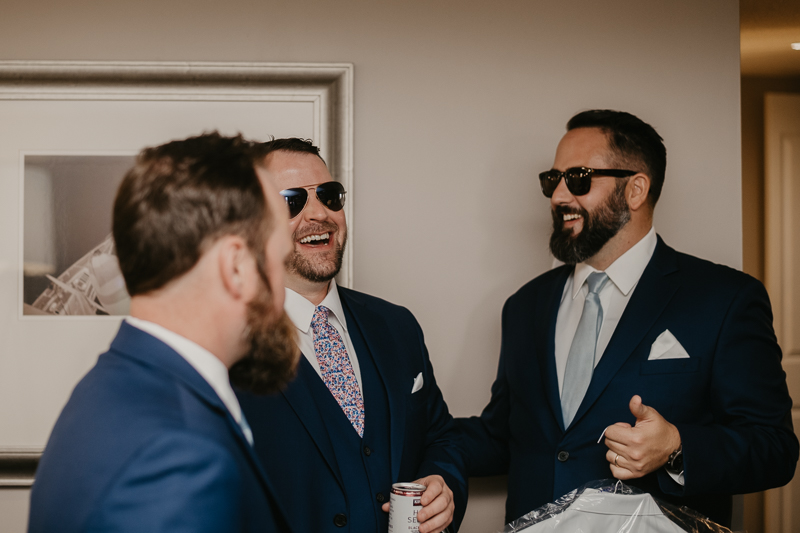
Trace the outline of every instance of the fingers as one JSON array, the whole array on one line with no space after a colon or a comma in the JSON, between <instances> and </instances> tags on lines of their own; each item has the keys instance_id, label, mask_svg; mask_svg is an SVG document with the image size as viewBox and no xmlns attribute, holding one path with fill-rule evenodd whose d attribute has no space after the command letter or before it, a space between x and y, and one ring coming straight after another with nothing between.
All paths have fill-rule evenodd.
<instances>
[{"instance_id":1,"label":"fingers","mask_svg":"<svg viewBox=\"0 0 800 533\"><path fill-rule=\"evenodd\" d=\"M633 470L633 463L624 455L611 450L608 450L606 454L606 458L610 465L610 469L614 478L621 480L627 480L641 477L641 474Z\"/></svg>"},{"instance_id":2,"label":"fingers","mask_svg":"<svg viewBox=\"0 0 800 533\"><path fill-rule=\"evenodd\" d=\"M419 529L419 533L437 533L441 531L451 523L455 507L453 500L453 494L441 476L437 475L433 475L414 481L427 487L421 499L423 509L418 512L417 519L420 524Z\"/></svg>"},{"instance_id":3,"label":"fingers","mask_svg":"<svg viewBox=\"0 0 800 533\"><path fill-rule=\"evenodd\" d=\"M417 517L420 524L419 529L419 533L436 533L440 532L449 525L452 521L455 506L451 497L446 497L446 494L442 494L425 507L419 512Z\"/></svg>"},{"instance_id":4,"label":"fingers","mask_svg":"<svg viewBox=\"0 0 800 533\"><path fill-rule=\"evenodd\" d=\"M626 458L621 454L612 450L608 450L606 453L606 459L612 467L621 468L625 467L622 465L628 464Z\"/></svg>"},{"instance_id":5,"label":"fingers","mask_svg":"<svg viewBox=\"0 0 800 533\"><path fill-rule=\"evenodd\" d=\"M629 440L629 431L633 426L625 422L619 422L607 427L604 434L608 446L608 440L619 443L623 443Z\"/></svg>"},{"instance_id":6,"label":"fingers","mask_svg":"<svg viewBox=\"0 0 800 533\"><path fill-rule=\"evenodd\" d=\"M391 503L387 502L383 504L381 508L383 512L384 512L388 513L390 509L390 504Z\"/></svg>"},{"instance_id":7,"label":"fingers","mask_svg":"<svg viewBox=\"0 0 800 533\"><path fill-rule=\"evenodd\" d=\"M615 466L612 464L610 467L610 469L614 478L625 481L626 480L634 479L639 477L630 471L624 468Z\"/></svg>"},{"instance_id":8,"label":"fingers","mask_svg":"<svg viewBox=\"0 0 800 533\"><path fill-rule=\"evenodd\" d=\"M629 409L631 413L636 419L638 424L639 421L647 418L649 413L649 408L643 404L641 397L638 395L634 395L631 399L629 403Z\"/></svg>"},{"instance_id":9,"label":"fingers","mask_svg":"<svg viewBox=\"0 0 800 533\"><path fill-rule=\"evenodd\" d=\"M443 478L438 475L433 475L413 481L416 483L424 485L427 487L422 496L421 501L423 507L428 505L446 489L449 491ZM452 499L452 492L450 492L451 496Z\"/></svg>"}]
</instances>

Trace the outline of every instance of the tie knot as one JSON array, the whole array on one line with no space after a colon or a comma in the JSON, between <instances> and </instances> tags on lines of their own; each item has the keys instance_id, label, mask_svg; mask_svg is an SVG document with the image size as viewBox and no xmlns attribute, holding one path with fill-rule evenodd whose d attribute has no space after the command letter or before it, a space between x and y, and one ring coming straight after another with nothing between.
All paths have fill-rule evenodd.
<instances>
[{"instance_id":1,"label":"tie knot","mask_svg":"<svg viewBox=\"0 0 800 533\"><path fill-rule=\"evenodd\" d=\"M313 315L311 324L312 330L317 331L320 327L324 327L328 322L329 313L329 309L321 305L316 307L314 315Z\"/></svg>"},{"instance_id":2,"label":"tie knot","mask_svg":"<svg viewBox=\"0 0 800 533\"><path fill-rule=\"evenodd\" d=\"M597 294L603 287L608 279L607 273L603 272L594 272L588 276L587 281L586 279L589 290L589 293Z\"/></svg>"}]
</instances>

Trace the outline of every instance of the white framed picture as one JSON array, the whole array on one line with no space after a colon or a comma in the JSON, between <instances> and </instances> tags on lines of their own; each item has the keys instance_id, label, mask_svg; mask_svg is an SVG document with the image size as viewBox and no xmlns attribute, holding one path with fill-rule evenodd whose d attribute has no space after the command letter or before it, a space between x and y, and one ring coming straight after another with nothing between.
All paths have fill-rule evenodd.
<instances>
[{"instance_id":1,"label":"white framed picture","mask_svg":"<svg viewBox=\"0 0 800 533\"><path fill-rule=\"evenodd\" d=\"M267 141L271 136L313 139L334 176L352 196L352 136L353 66L349 64L60 62L11 62L0 62L0 295L0 438L0 485L30 485L37 458L59 413L76 383L107 347L127 309L127 294L118 271L111 238L111 209L118 184L141 148L214 130L230 136L241 132L247 139ZM352 247L348 248L339 281L344 286L352 285ZM352 232L352 205L344 206Z\"/></svg>"}]
</instances>

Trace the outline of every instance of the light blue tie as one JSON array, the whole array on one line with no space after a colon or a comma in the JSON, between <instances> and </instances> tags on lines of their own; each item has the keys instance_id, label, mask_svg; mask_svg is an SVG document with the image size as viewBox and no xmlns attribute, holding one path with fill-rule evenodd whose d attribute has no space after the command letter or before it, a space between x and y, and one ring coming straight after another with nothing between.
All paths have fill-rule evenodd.
<instances>
[{"instance_id":1,"label":"light blue tie","mask_svg":"<svg viewBox=\"0 0 800 533\"><path fill-rule=\"evenodd\" d=\"M597 342L603 319L603 311L600 302L599 294L609 277L603 272L594 272L588 276L586 281L589 291L586 297L582 313L568 356L564 377L561 399L564 428L568 427L572 421L582 401L589 386L593 372Z\"/></svg>"}]
</instances>

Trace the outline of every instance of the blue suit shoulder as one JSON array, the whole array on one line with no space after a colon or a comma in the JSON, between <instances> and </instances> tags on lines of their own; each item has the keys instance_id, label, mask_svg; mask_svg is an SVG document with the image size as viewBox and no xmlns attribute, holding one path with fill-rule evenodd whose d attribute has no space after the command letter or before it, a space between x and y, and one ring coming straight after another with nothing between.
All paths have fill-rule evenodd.
<instances>
[{"instance_id":1,"label":"blue suit shoulder","mask_svg":"<svg viewBox=\"0 0 800 533\"><path fill-rule=\"evenodd\" d=\"M659 236L659 245L651 262L658 262L652 267L660 269L669 275L680 276L680 283L683 290L689 291L697 297L705 300L730 303L741 298L758 301L769 307L769 297L763 284L753 277L737 269L688 254L676 251L665 244Z\"/></svg>"},{"instance_id":2,"label":"blue suit shoulder","mask_svg":"<svg viewBox=\"0 0 800 533\"><path fill-rule=\"evenodd\" d=\"M762 283L751 276L739 270L685 253L679 252L668 246L659 235L657 246L648 268L655 268L665 272L681 275L685 278L682 282L703 287L703 291L738 291L745 287L767 294ZM548 293L553 289L554 284L563 284L572 271L574 265L561 265L543 273L525 284L508 298L507 305L513 305L522 301L528 301L543 292Z\"/></svg>"},{"instance_id":3,"label":"blue suit shoulder","mask_svg":"<svg viewBox=\"0 0 800 533\"><path fill-rule=\"evenodd\" d=\"M558 283L562 286L572 270L573 265L562 265L545 272L525 284L507 299L504 309L510 307L517 305L526 305L539 295L549 294Z\"/></svg>"},{"instance_id":4,"label":"blue suit shoulder","mask_svg":"<svg viewBox=\"0 0 800 533\"><path fill-rule=\"evenodd\" d=\"M407 321L419 329L419 324L411 311L405 307L390 302L381 298L377 297L358 291L342 287L338 287L342 299L347 303L353 303L361 306L385 318L390 319L393 323L399 320Z\"/></svg>"}]
</instances>

